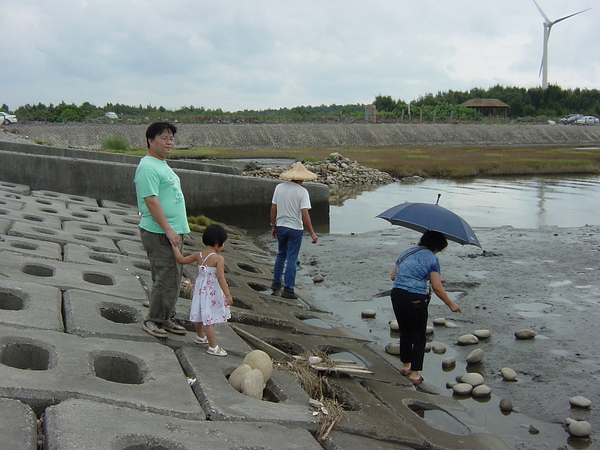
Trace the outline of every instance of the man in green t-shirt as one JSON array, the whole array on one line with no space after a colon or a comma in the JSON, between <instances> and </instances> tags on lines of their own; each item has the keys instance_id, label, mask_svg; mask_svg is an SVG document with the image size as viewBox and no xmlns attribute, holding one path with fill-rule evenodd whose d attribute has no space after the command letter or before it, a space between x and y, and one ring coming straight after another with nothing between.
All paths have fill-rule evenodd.
<instances>
[{"instance_id":1,"label":"man in green t-shirt","mask_svg":"<svg viewBox=\"0 0 600 450\"><path fill-rule=\"evenodd\" d=\"M190 232L188 224L184 198L180 184L180 179L166 163L166 157L173 150L176 127L169 123L157 122L149 126L146 132L148 151L147 155L141 159L136 170L134 180L136 188L138 207L141 215L140 228L141 240L149 259L153 284L149 299L149 310L141 328L155 337L167 338L167 331L177 334L186 334L186 329L173 320L175 305L179 295L182 267L175 259L171 244L178 246L181 251L183 244L183 235Z\"/></svg>"}]
</instances>

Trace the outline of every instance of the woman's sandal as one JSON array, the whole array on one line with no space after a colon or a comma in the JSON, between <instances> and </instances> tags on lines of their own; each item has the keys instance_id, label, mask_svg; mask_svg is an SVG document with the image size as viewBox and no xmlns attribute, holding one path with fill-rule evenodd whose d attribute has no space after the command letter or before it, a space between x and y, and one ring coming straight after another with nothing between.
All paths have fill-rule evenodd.
<instances>
[{"instance_id":1,"label":"woman's sandal","mask_svg":"<svg viewBox=\"0 0 600 450\"><path fill-rule=\"evenodd\" d=\"M411 372L410 369L400 369L400 373L402 376L406 376L407 375Z\"/></svg>"},{"instance_id":2,"label":"woman's sandal","mask_svg":"<svg viewBox=\"0 0 600 450\"><path fill-rule=\"evenodd\" d=\"M424 380L425 379L421 376L420 375L418 379L415 379L411 377L407 378L414 384L418 384L423 382Z\"/></svg>"},{"instance_id":3,"label":"woman's sandal","mask_svg":"<svg viewBox=\"0 0 600 450\"><path fill-rule=\"evenodd\" d=\"M208 354L211 355L216 356L220 356L222 357L227 356L227 352L218 345L215 347L209 347L207 351Z\"/></svg>"},{"instance_id":4,"label":"woman's sandal","mask_svg":"<svg viewBox=\"0 0 600 450\"><path fill-rule=\"evenodd\" d=\"M194 341L195 343L200 345L207 344L208 344L208 339L206 337L202 337L202 338L197 336Z\"/></svg>"}]
</instances>

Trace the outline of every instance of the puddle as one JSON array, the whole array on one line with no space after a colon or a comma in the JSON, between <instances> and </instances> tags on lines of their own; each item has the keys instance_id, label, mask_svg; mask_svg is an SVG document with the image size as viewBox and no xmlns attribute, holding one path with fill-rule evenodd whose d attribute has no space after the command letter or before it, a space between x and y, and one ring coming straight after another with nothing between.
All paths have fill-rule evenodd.
<instances>
[{"instance_id":1,"label":"puddle","mask_svg":"<svg viewBox=\"0 0 600 450\"><path fill-rule=\"evenodd\" d=\"M471 430L467 427L445 411L436 409L429 409L422 407L419 405L409 405L410 409L421 418L430 426L438 430L456 435L469 435Z\"/></svg>"},{"instance_id":2,"label":"puddle","mask_svg":"<svg viewBox=\"0 0 600 450\"><path fill-rule=\"evenodd\" d=\"M480 279L484 279L486 274L490 271L481 270L479 271L471 271L467 272L467 275L469 275L475 278Z\"/></svg>"},{"instance_id":3,"label":"puddle","mask_svg":"<svg viewBox=\"0 0 600 450\"><path fill-rule=\"evenodd\" d=\"M302 320L302 322L315 327L330 329L334 328L332 325L318 318L310 318Z\"/></svg>"}]
</instances>

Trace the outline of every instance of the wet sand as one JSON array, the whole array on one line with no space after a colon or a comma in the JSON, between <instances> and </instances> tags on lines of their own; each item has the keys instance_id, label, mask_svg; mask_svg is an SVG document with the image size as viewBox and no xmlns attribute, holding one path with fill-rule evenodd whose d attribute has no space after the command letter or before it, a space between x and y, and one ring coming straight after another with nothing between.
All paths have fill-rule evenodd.
<instances>
[{"instance_id":1,"label":"wet sand","mask_svg":"<svg viewBox=\"0 0 600 450\"><path fill-rule=\"evenodd\" d=\"M461 306L463 314L453 314L435 295L429 307L429 322L441 316L457 324L456 328L436 327L431 343L443 342L449 350L443 355L426 354L423 374L426 380L437 388L441 395L452 396L445 383L468 371L482 374L493 395L485 408L473 408L474 417L486 423L487 428L520 448L546 448L544 444L566 445L568 436L563 427L567 417L591 422L593 431L591 443L567 441L574 448L592 448L599 441L593 437L600 431L600 360L598 356L600 285L596 278L600 263L600 226L587 226L578 228L517 229L510 227L474 229L486 253L474 246L462 246L453 242L439 255L444 286ZM421 234L394 226L390 230L352 235L321 235L317 244L312 246L305 236L301 251L297 288L313 297L318 307L332 312L332 319L384 346L398 339L389 332L388 322L394 318L389 298L391 268L400 251L415 244ZM457 337L479 329L489 329L492 334L491 338L476 345L462 347L456 344ZM498 400L507 397L521 414L513 413L505 419L499 413ZM569 398L579 395L592 400L592 409L586 410L570 408ZM482 363L466 366L465 357L476 348L480 348L486 353ZM499 371L508 366L519 374L516 382L503 381ZM533 329L537 335L533 340L516 340L514 333L522 329ZM441 360L449 356L457 357L456 369L449 371L442 370ZM256 238L259 244L275 252L275 241L267 234ZM365 309L375 309L378 317L368 320L361 319L360 312ZM322 283L313 283L312 277L319 273L325 278ZM541 431L538 436L529 433L529 424Z\"/></svg>"}]
</instances>

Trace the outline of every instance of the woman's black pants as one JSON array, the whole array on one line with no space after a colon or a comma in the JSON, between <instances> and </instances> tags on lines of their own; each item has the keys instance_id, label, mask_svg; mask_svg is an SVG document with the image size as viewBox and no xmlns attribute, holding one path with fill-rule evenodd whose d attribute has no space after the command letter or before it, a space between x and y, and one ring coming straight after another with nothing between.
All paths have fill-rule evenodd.
<instances>
[{"instance_id":1,"label":"woman's black pants","mask_svg":"<svg viewBox=\"0 0 600 450\"><path fill-rule=\"evenodd\" d=\"M426 331L428 316L428 295L412 293L402 289L394 288L391 292L391 299L394 313L398 323L400 332L400 358L402 362L411 364L411 370L420 371L423 369L423 363L426 340Z\"/></svg>"}]
</instances>

